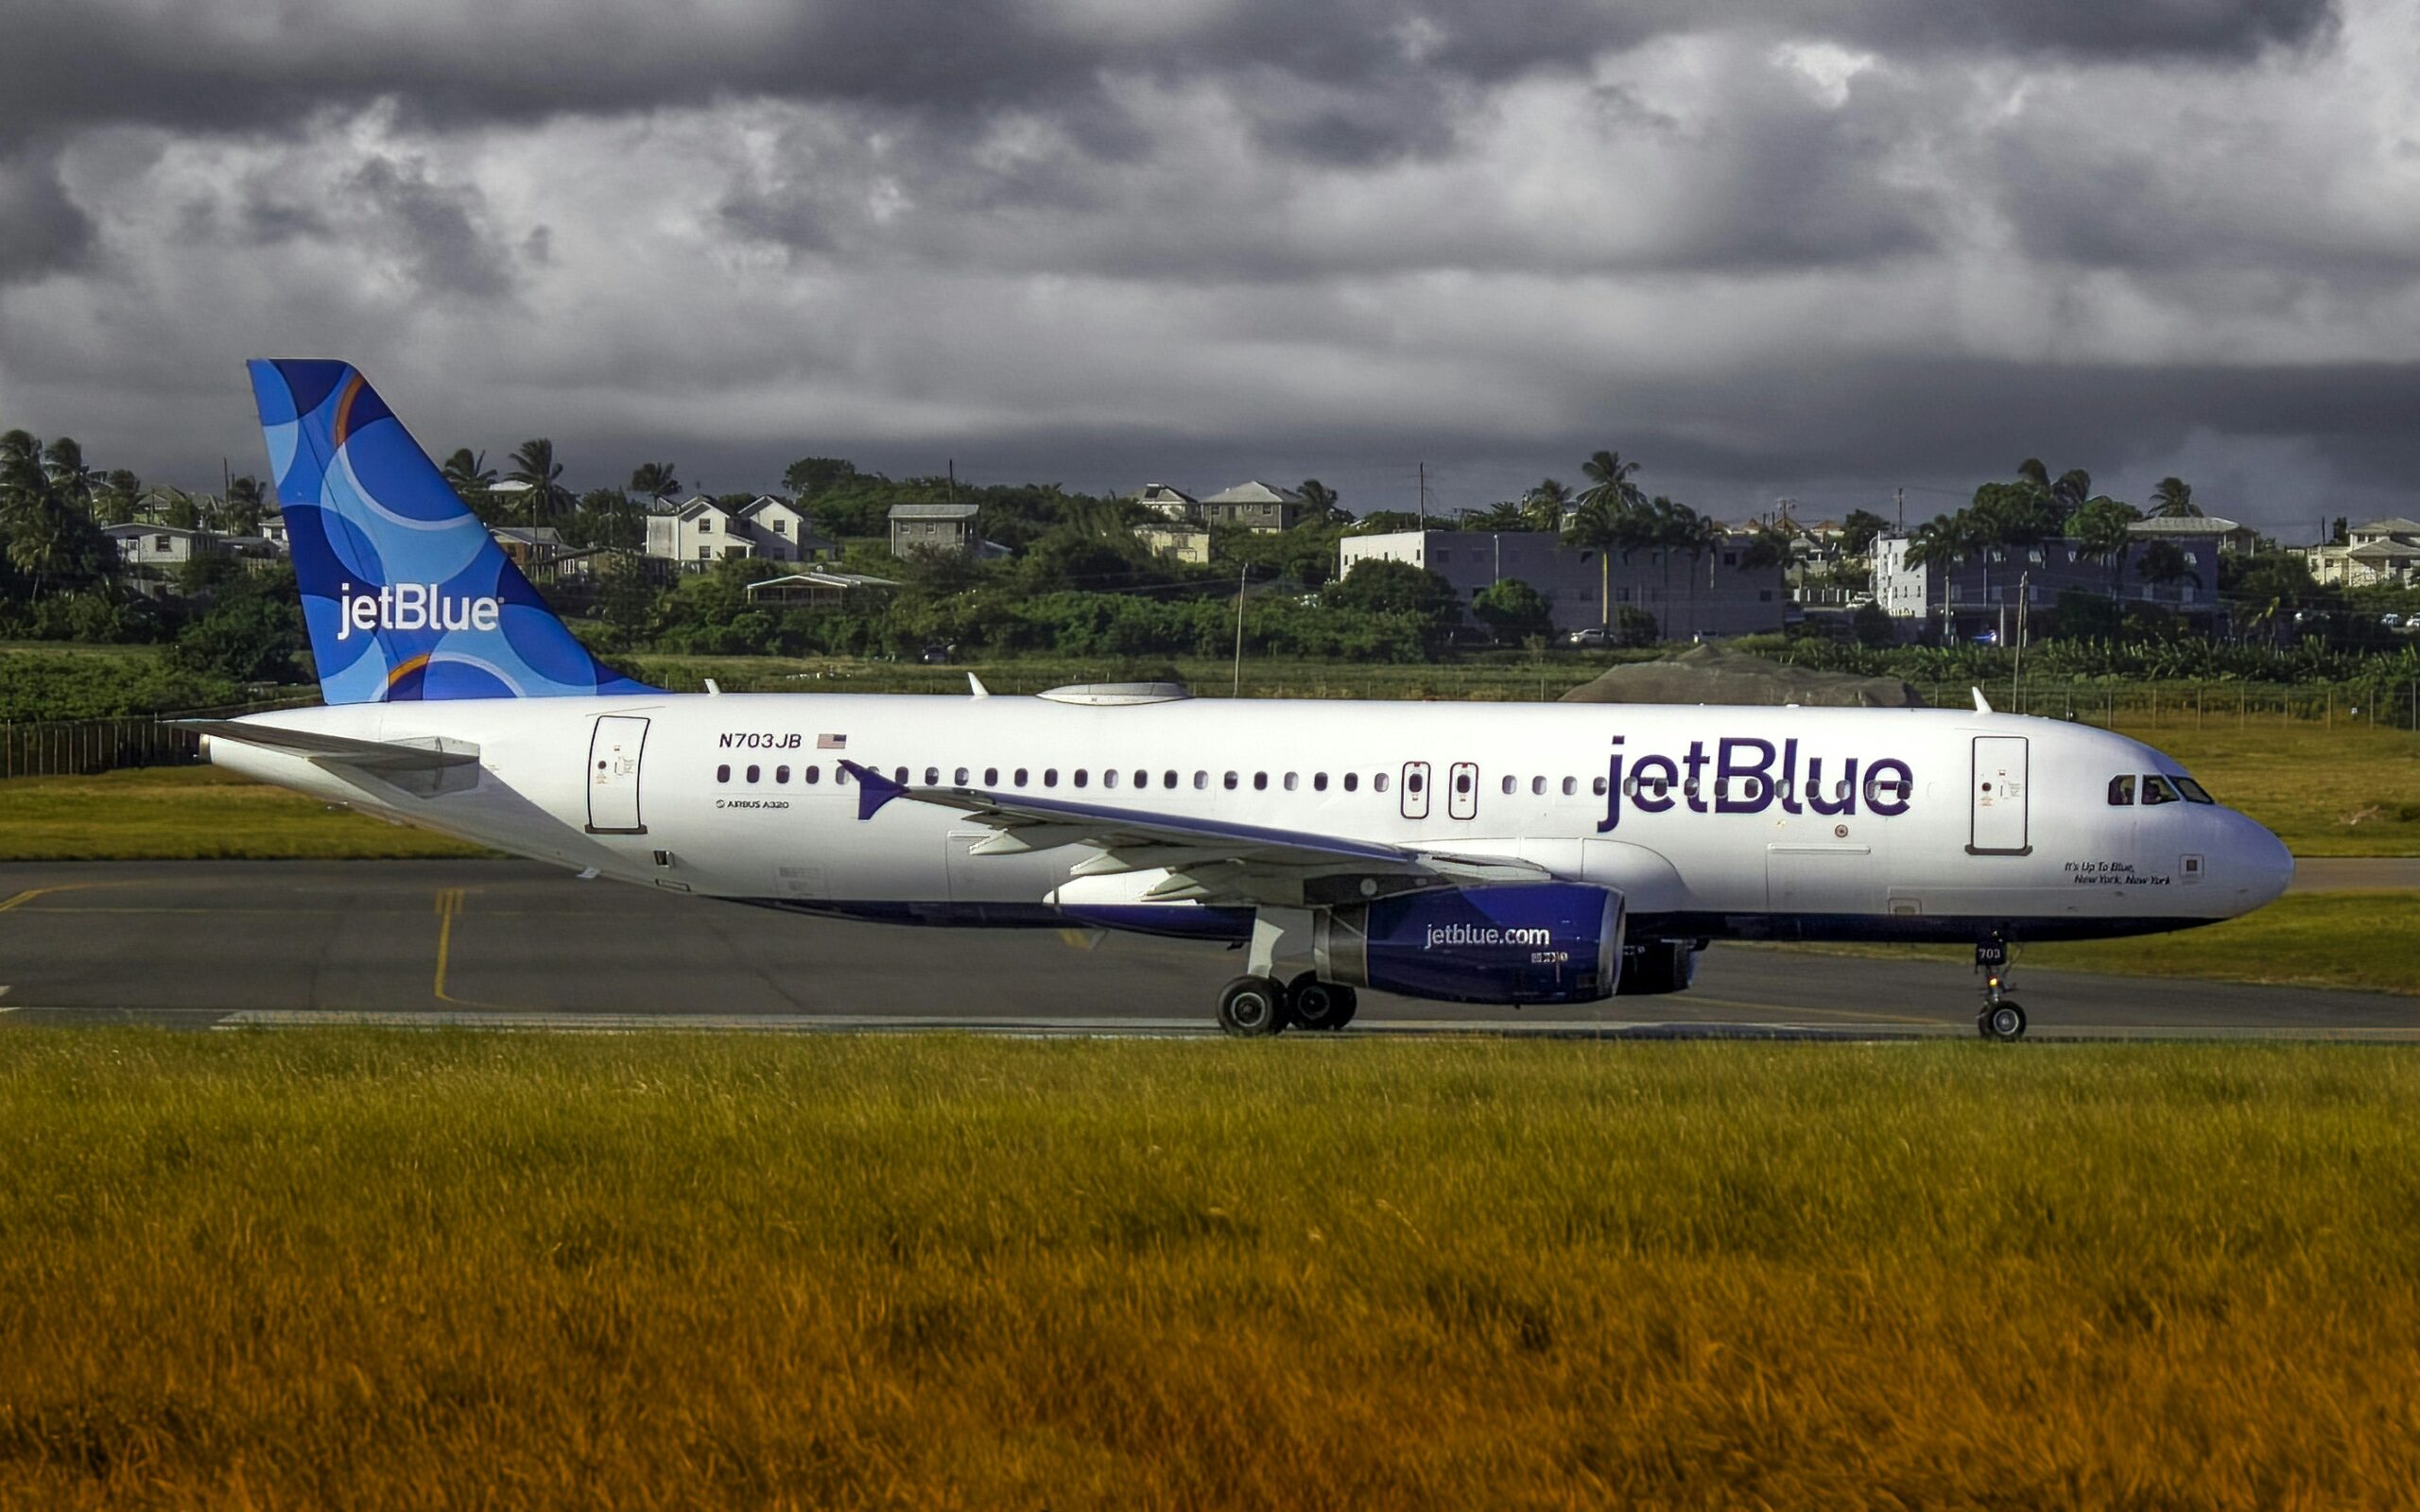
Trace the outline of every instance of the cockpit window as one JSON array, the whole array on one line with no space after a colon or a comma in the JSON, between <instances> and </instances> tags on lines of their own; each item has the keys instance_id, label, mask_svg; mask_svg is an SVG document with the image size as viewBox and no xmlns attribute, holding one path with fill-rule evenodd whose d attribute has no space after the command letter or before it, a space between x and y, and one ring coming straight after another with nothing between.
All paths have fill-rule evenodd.
<instances>
[{"instance_id":1,"label":"cockpit window","mask_svg":"<svg viewBox=\"0 0 2420 1512\"><path fill-rule=\"evenodd\" d=\"M2180 776L2174 779L2175 784L2186 799L2190 802L2204 804L2214 804L2214 800L2197 782L2187 777Z\"/></svg>"},{"instance_id":2,"label":"cockpit window","mask_svg":"<svg viewBox=\"0 0 2420 1512\"><path fill-rule=\"evenodd\" d=\"M2130 774L2114 777L2109 782L2107 802L2111 806L2132 806L2135 802L2135 777Z\"/></svg>"},{"instance_id":3,"label":"cockpit window","mask_svg":"<svg viewBox=\"0 0 2420 1512\"><path fill-rule=\"evenodd\" d=\"M2166 777L2156 774L2146 774L2142 780L2142 802L2147 805L2162 804L2178 800L2178 795Z\"/></svg>"}]
</instances>

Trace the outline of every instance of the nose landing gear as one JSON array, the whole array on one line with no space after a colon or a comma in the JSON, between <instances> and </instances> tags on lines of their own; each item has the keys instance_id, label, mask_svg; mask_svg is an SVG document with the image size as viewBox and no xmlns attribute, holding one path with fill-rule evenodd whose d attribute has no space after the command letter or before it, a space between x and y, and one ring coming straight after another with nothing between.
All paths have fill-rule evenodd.
<instances>
[{"instance_id":1,"label":"nose landing gear","mask_svg":"<svg viewBox=\"0 0 2420 1512\"><path fill-rule=\"evenodd\" d=\"M1984 975L1983 1003L1975 1022L1979 1035L1989 1041L2013 1042L2025 1037L2028 1021L2023 1007L2007 994L2010 953L2006 938L1996 930L1987 938L1977 942L1974 970Z\"/></svg>"}]
</instances>

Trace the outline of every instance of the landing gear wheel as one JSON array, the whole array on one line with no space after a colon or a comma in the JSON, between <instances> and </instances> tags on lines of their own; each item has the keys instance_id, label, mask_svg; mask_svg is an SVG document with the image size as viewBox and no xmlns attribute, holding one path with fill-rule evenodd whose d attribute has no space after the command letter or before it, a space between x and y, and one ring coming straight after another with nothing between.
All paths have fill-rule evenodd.
<instances>
[{"instance_id":1,"label":"landing gear wheel","mask_svg":"<svg viewBox=\"0 0 2420 1512\"><path fill-rule=\"evenodd\" d=\"M2021 1006L2013 1000L2003 1000L1988 1005L1978 1019L1979 1033L1985 1039L2001 1042L2013 1042L2023 1038L2027 1028L2027 1017Z\"/></svg>"},{"instance_id":2,"label":"landing gear wheel","mask_svg":"<svg viewBox=\"0 0 2420 1512\"><path fill-rule=\"evenodd\" d=\"M1231 980L1220 992L1217 1015L1219 1027L1230 1036L1240 1038L1269 1037L1278 1034L1286 1025L1288 1015L1288 995L1284 987L1273 978L1247 975Z\"/></svg>"},{"instance_id":3,"label":"landing gear wheel","mask_svg":"<svg viewBox=\"0 0 2420 1512\"><path fill-rule=\"evenodd\" d=\"M1308 1031L1335 1031L1349 1023L1357 1009L1357 995L1352 987L1322 982L1310 971L1296 976L1288 988L1292 1026Z\"/></svg>"}]
</instances>

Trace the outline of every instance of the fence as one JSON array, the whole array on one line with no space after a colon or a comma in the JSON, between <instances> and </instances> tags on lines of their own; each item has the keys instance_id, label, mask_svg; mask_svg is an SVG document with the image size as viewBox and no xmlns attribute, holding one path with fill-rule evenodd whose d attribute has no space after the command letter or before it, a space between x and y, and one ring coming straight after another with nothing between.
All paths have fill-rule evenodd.
<instances>
[{"instance_id":1,"label":"fence","mask_svg":"<svg viewBox=\"0 0 2420 1512\"><path fill-rule=\"evenodd\" d=\"M2308 686L2227 682L2101 682L2025 679L1979 683L1996 710L2100 725L2160 729L2246 727L2256 723L2308 722L2326 727L2360 725L2420 730L2420 679L2401 679ZM1970 701L1969 683L1941 679L1918 688L1935 707L1957 707Z\"/></svg>"},{"instance_id":2,"label":"fence","mask_svg":"<svg viewBox=\"0 0 2420 1512\"><path fill-rule=\"evenodd\" d=\"M31 776L90 775L115 769L189 764L199 759L199 739L191 732L172 728L167 721L191 717L227 717L295 706L299 700L289 699L148 715L62 721L0 723L0 779Z\"/></svg>"}]
</instances>

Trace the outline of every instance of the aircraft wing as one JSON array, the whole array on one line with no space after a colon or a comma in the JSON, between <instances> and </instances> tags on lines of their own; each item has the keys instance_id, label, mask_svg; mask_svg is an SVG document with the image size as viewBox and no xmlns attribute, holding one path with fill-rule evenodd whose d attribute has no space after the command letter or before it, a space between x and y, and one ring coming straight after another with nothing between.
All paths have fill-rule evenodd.
<instances>
[{"instance_id":1,"label":"aircraft wing","mask_svg":"<svg viewBox=\"0 0 2420 1512\"><path fill-rule=\"evenodd\" d=\"M994 833L969 849L973 855L1013 853L1077 845L1100 852L1071 869L1080 878L1165 868L1170 875L1151 891L1155 901L1245 902L1289 906L1371 896L1359 884L1367 880L1388 893L1429 886L1553 880L1550 870L1512 857L1461 854L1306 832L966 787L906 785L852 761L842 764L859 784L858 818L868 821L892 800L905 799L959 811Z\"/></svg>"}]
</instances>

